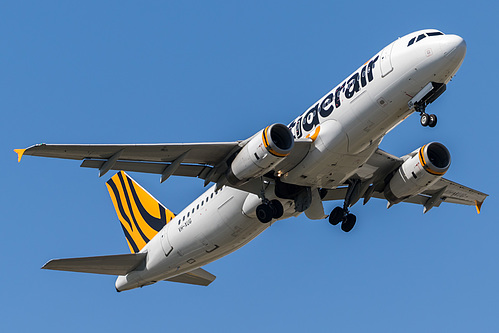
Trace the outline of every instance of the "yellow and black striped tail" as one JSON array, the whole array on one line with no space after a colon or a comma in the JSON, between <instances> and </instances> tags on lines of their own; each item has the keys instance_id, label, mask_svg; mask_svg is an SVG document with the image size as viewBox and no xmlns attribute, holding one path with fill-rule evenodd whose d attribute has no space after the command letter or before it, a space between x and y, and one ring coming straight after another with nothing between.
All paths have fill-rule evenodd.
<instances>
[{"instance_id":1,"label":"yellow and black striped tail","mask_svg":"<svg viewBox=\"0 0 499 333\"><path fill-rule=\"evenodd\" d=\"M165 207L143 188L123 171L120 171L109 180L106 184L129 246L132 253L137 253L170 221L176 216Z\"/></svg>"}]
</instances>

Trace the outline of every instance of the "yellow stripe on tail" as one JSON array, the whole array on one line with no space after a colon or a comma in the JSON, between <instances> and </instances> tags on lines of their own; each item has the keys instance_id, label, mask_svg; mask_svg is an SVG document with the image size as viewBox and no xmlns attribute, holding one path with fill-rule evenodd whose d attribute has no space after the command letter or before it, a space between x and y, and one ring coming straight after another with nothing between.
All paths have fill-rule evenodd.
<instances>
[{"instance_id":1,"label":"yellow stripe on tail","mask_svg":"<svg viewBox=\"0 0 499 333\"><path fill-rule=\"evenodd\" d=\"M129 246L132 253L137 253L170 221L176 216L165 207L143 188L124 172L120 171L109 180L106 184L122 227Z\"/></svg>"}]
</instances>

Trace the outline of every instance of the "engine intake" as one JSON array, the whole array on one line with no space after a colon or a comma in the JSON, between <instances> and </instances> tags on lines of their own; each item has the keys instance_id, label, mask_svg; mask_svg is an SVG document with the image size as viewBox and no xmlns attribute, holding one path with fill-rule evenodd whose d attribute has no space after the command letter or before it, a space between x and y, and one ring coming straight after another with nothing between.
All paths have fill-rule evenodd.
<instances>
[{"instance_id":1,"label":"engine intake","mask_svg":"<svg viewBox=\"0 0 499 333\"><path fill-rule=\"evenodd\" d=\"M444 175L450 166L450 160L451 162L450 154L446 147L442 144L435 142L426 145L419 149L418 153L419 159L424 169L429 173L435 175Z\"/></svg>"},{"instance_id":2,"label":"engine intake","mask_svg":"<svg viewBox=\"0 0 499 333\"><path fill-rule=\"evenodd\" d=\"M231 164L227 174L227 178L231 184L239 184L253 178L259 177L270 171L290 153L294 146L294 138L291 132L287 126L282 124L273 124L255 134L236 156Z\"/></svg>"},{"instance_id":3,"label":"engine intake","mask_svg":"<svg viewBox=\"0 0 499 333\"><path fill-rule=\"evenodd\" d=\"M386 198L392 203L398 203L409 197L420 193L424 191L432 185L442 177L450 167L451 158L448 150L442 143L432 142L420 148L405 161L394 174L385 188L384 193Z\"/></svg>"}]
</instances>

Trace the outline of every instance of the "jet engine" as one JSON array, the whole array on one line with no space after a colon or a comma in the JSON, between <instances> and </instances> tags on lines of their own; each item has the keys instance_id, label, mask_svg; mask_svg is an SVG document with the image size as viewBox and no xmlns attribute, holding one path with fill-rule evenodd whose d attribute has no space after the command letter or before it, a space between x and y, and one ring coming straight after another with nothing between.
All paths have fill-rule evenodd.
<instances>
[{"instance_id":1,"label":"jet engine","mask_svg":"<svg viewBox=\"0 0 499 333\"><path fill-rule=\"evenodd\" d=\"M229 182L233 184L240 184L252 178L260 177L270 171L290 153L294 145L294 138L290 130L286 125L280 124L273 124L255 134L236 156L230 165L227 175Z\"/></svg>"},{"instance_id":2,"label":"jet engine","mask_svg":"<svg viewBox=\"0 0 499 333\"><path fill-rule=\"evenodd\" d=\"M442 143L432 142L420 148L408 156L410 156L398 169L393 175L389 182L386 186L384 192L385 198L393 204L400 202L409 197L420 193L427 189L442 177L449 168L451 160L450 154L447 148Z\"/></svg>"}]
</instances>

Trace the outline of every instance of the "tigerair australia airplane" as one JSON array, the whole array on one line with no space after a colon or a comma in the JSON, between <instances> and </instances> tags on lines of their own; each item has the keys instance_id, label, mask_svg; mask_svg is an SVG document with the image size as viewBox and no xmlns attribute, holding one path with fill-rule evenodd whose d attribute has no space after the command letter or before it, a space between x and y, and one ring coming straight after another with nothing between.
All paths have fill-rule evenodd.
<instances>
[{"instance_id":1,"label":"tigerair australia airplane","mask_svg":"<svg viewBox=\"0 0 499 333\"><path fill-rule=\"evenodd\" d=\"M132 254L50 260L43 268L56 270L118 275L115 285L118 292L152 284L158 281L170 281L208 286L216 277L201 267L242 247L262 232L273 222L304 213L310 219L328 219L332 225L340 224L343 231L350 232L356 223L356 216L349 211L361 198L365 205L372 197L386 200L388 207L403 202L422 205L424 213L445 203L475 206L478 212L487 195L443 178L451 163L450 153L442 143L431 142L402 157L397 157L377 148L384 136L413 112L419 113L421 125L431 127L437 124L437 116L426 113L426 108L442 94L462 63L466 52L466 43L461 37L430 29L415 32L399 38L384 48L288 125L276 123L268 126L246 140L214 143L77 145L41 144L17 150L19 161L23 155L82 160L81 167L99 169L99 177L111 170L120 170L106 184ZM176 216L123 171L159 174L161 183L172 175L204 179L204 186L214 183L209 189ZM325 214L323 201L341 200L344 204Z\"/></svg>"}]
</instances>

